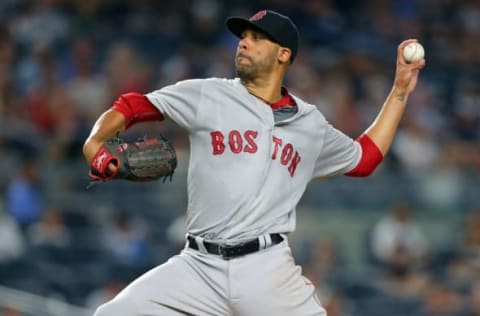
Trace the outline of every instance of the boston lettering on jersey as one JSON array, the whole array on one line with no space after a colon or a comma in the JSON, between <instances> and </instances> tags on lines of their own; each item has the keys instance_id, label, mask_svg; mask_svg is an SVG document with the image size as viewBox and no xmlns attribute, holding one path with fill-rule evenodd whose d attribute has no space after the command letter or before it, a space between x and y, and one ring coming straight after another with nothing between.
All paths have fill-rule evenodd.
<instances>
[{"instance_id":1,"label":"boston lettering on jersey","mask_svg":"<svg viewBox=\"0 0 480 316\"><path fill-rule=\"evenodd\" d=\"M232 153L238 154L243 152L252 154L257 152L258 146L254 139L258 136L258 131L248 130L243 133L237 130L233 130L225 134L220 131L214 131L209 134L211 135L212 151L213 155L220 155L224 153L228 144L228 147ZM278 160L282 165L286 166L291 177L295 175L296 169L301 160L301 156L294 148L292 144L288 143L284 144L282 139L277 137L273 136L272 140L273 144L273 151L271 157L272 160Z\"/></svg>"}]
</instances>

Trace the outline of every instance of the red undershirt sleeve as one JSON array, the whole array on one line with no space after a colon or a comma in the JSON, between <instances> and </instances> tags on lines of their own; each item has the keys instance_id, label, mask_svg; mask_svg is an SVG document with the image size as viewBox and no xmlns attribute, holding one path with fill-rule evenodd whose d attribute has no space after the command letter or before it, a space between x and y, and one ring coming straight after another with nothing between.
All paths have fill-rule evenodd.
<instances>
[{"instance_id":1,"label":"red undershirt sleeve","mask_svg":"<svg viewBox=\"0 0 480 316\"><path fill-rule=\"evenodd\" d=\"M118 111L124 115L126 120L125 127L127 129L134 124L139 122L154 121L160 121L164 120L164 116L162 114L148 99L145 95L138 93L132 93L123 94L115 101L111 109Z\"/></svg>"},{"instance_id":2,"label":"red undershirt sleeve","mask_svg":"<svg viewBox=\"0 0 480 316\"><path fill-rule=\"evenodd\" d=\"M355 140L361 145L362 151L362 155L360 160L356 167L345 175L353 177L365 177L371 174L383 160L383 155L380 150L377 146L368 135L363 134Z\"/></svg>"}]
</instances>

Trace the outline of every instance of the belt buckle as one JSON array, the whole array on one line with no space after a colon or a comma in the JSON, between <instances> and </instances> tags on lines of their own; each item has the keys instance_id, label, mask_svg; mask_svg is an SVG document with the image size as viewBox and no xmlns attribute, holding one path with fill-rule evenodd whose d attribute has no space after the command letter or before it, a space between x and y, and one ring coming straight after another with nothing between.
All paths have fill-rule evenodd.
<instances>
[{"instance_id":1,"label":"belt buckle","mask_svg":"<svg viewBox=\"0 0 480 316\"><path fill-rule=\"evenodd\" d=\"M221 244L219 245L218 246L218 250L221 257L225 260L229 260L235 257L235 256L230 250L235 248L238 246L234 245L225 244Z\"/></svg>"}]
</instances>

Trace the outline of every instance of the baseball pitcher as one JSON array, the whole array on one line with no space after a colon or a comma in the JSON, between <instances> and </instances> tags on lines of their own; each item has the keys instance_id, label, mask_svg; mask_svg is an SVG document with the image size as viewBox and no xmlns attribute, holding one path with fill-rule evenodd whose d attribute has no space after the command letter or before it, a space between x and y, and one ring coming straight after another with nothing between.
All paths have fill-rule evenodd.
<instances>
[{"instance_id":1,"label":"baseball pitcher","mask_svg":"<svg viewBox=\"0 0 480 316\"><path fill-rule=\"evenodd\" d=\"M134 281L112 300L97 309L95 316L174 315L219 316L261 316L265 315L290 316L325 315L311 282L302 275L301 268L295 264L288 242L288 235L295 230L296 206L310 181L315 178L339 175L362 177L372 173L388 151L410 95L416 86L419 72L425 65L424 59L408 63L400 52L415 39L406 40L398 46L395 77L392 88L373 123L355 141L330 124L315 106L300 98L281 84L285 74L297 56L299 36L296 26L289 18L274 11L263 10L249 18L229 17L225 25L239 40L235 56L236 79L211 78L180 81L147 94L127 93L120 96L113 106L99 117L84 145L83 152L89 164L92 178L103 181L119 178L134 180L145 177L149 180L171 175L176 164L174 150L157 139L132 144L110 141L135 123L170 118L188 132L190 144L188 183L187 235L185 248L166 262L152 269ZM132 154L124 152L133 147Z\"/></svg>"}]
</instances>

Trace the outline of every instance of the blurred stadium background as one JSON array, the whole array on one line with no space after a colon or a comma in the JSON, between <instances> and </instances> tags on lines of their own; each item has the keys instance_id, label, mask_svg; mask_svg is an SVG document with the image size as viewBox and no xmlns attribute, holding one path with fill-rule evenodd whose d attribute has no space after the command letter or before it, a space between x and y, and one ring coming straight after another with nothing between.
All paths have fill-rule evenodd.
<instances>
[{"instance_id":1,"label":"blurred stadium background","mask_svg":"<svg viewBox=\"0 0 480 316\"><path fill-rule=\"evenodd\" d=\"M118 95L128 91L147 92L182 79L207 76L233 77L233 54L237 40L224 30L224 19L231 15L248 16L267 7L291 16L298 26L302 37L300 53L286 80L290 91L316 104L332 123L354 138L371 122L391 87L395 67L396 47L403 39L416 38L425 45L427 62L391 152L374 175L367 179L337 178L312 182L298 208L298 231L290 238L296 257L305 274L316 284L321 300L332 316L389 316L480 315L480 108L480 2L475 0L309 0L299 1L281 0L231 1L209 0L35 0L1 0L0 9L0 316L92 315L94 309L143 272L167 259L183 246L183 217L186 205L185 175L188 152L185 135L170 123L137 125L126 134L132 138L158 129L172 139L179 151L180 165L172 183L134 184L119 182L98 185L87 191L87 169L80 148L96 117L111 105Z\"/></svg>"}]
</instances>

